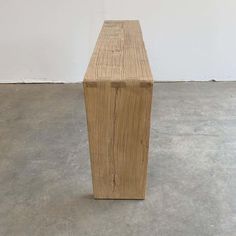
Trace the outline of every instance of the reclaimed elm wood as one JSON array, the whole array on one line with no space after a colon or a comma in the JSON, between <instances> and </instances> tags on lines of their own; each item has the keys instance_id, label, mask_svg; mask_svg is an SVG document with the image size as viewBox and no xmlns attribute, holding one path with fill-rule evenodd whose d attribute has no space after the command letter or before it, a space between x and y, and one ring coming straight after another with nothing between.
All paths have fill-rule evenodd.
<instances>
[{"instance_id":1,"label":"reclaimed elm wood","mask_svg":"<svg viewBox=\"0 0 236 236\"><path fill-rule=\"evenodd\" d=\"M141 29L138 21L105 21L98 39L93 53L83 82L86 108L88 129L90 152L94 197L97 199L144 199L145 195L148 155L150 121L153 81L142 36Z\"/></svg>"}]
</instances>

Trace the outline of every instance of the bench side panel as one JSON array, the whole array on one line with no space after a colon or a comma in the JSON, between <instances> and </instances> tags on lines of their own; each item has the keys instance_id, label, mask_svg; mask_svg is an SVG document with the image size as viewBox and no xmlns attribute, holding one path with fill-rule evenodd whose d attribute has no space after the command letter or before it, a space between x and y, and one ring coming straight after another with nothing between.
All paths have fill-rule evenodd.
<instances>
[{"instance_id":1,"label":"bench side panel","mask_svg":"<svg viewBox=\"0 0 236 236\"><path fill-rule=\"evenodd\" d=\"M92 173L94 194L95 198L110 199L144 199L145 195L148 155L150 120L152 93L152 86L144 87L137 86L119 87L112 87L106 84L96 87L87 86L84 82L85 103L86 107L88 128L89 134L90 154Z\"/></svg>"}]
</instances>

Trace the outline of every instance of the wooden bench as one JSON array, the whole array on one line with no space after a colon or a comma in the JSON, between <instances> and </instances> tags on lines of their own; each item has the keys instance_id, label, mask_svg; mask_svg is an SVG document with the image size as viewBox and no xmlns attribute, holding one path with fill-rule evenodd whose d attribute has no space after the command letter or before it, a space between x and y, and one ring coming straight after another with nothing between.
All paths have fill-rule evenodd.
<instances>
[{"instance_id":1,"label":"wooden bench","mask_svg":"<svg viewBox=\"0 0 236 236\"><path fill-rule=\"evenodd\" d=\"M87 117L92 175L93 185L94 197L98 199L144 199L145 195L148 155L150 120L153 81L142 36L141 28L138 21L105 21L98 39L93 53L83 82Z\"/></svg>"}]
</instances>

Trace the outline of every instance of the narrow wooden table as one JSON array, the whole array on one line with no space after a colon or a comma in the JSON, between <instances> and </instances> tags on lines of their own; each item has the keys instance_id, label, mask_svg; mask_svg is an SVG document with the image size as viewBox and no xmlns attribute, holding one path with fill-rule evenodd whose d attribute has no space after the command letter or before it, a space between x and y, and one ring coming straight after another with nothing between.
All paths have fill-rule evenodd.
<instances>
[{"instance_id":1,"label":"narrow wooden table","mask_svg":"<svg viewBox=\"0 0 236 236\"><path fill-rule=\"evenodd\" d=\"M142 36L141 29L138 21L105 21L99 36L84 79L84 90L88 129L90 150L90 156L92 173L94 197L100 199L144 199L145 195L148 155L150 121L153 81Z\"/></svg>"}]
</instances>

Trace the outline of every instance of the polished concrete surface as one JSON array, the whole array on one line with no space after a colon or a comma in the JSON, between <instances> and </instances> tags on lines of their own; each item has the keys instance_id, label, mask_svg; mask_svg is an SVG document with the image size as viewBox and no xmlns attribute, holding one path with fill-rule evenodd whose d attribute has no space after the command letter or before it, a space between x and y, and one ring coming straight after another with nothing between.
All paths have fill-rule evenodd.
<instances>
[{"instance_id":1,"label":"polished concrete surface","mask_svg":"<svg viewBox=\"0 0 236 236\"><path fill-rule=\"evenodd\" d=\"M80 84L8 85L0 85L0 236L59 236L63 235L94 236L230 236L236 236L236 83L205 82L201 83L194 82L190 83L155 83L154 90L147 195L145 201L129 200L93 200L92 195L91 174L90 170L86 124L82 87Z\"/></svg>"}]
</instances>

